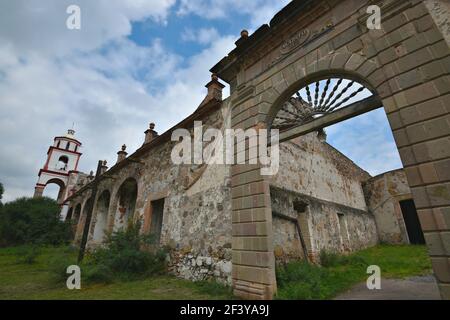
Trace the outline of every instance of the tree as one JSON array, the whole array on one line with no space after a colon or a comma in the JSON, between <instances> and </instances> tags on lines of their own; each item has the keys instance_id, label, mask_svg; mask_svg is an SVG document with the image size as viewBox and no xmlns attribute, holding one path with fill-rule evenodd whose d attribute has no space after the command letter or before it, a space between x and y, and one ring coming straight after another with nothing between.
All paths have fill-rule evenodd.
<instances>
[{"instance_id":1,"label":"tree","mask_svg":"<svg viewBox=\"0 0 450 320\"><path fill-rule=\"evenodd\" d=\"M55 245L67 242L71 239L71 228L70 224L60 220L60 208L56 201L49 198L44 197L42 198L21 198L5 204L0 212L0 244L4 246L26 244L46 244Z\"/></svg>"},{"instance_id":2,"label":"tree","mask_svg":"<svg viewBox=\"0 0 450 320\"><path fill-rule=\"evenodd\" d=\"M0 207L2 204L2 197L4 192L4 188L2 183L0 183Z\"/></svg>"}]
</instances>

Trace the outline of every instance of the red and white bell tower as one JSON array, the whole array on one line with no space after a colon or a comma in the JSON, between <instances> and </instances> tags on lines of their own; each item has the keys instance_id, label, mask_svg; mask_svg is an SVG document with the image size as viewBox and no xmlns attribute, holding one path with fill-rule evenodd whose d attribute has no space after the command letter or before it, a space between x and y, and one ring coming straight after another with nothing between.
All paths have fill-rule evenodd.
<instances>
[{"instance_id":1,"label":"red and white bell tower","mask_svg":"<svg viewBox=\"0 0 450 320\"><path fill-rule=\"evenodd\" d=\"M47 159L45 165L39 172L39 178L35 188L34 197L41 197L47 184L53 183L57 184L60 188L57 201L62 204L69 195L68 187L70 176L78 174L77 168L81 155L80 150L81 144L74 136L75 132L73 129L69 129L67 134L63 136L54 137L54 144L50 146L47 155Z\"/></svg>"}]
</instances>

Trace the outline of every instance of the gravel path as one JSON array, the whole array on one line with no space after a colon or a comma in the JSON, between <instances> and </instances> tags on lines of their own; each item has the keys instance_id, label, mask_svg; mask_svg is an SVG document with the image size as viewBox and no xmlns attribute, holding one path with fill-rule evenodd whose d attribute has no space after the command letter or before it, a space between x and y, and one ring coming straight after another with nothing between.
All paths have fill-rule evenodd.
<instances>
[{"instance_id":1,"label":"gravel path","mask_svg":"<svg viewBox=\"0 0 450 320\"><path fill-rule=\"evenodd\" d=\"M405 279L381 279L381 290L368 290L365 282L356 285L348 291L339 295L334 299L339 300L441 300L439 290L433 275L413 277Z\"/></svg>"}]
</instances>

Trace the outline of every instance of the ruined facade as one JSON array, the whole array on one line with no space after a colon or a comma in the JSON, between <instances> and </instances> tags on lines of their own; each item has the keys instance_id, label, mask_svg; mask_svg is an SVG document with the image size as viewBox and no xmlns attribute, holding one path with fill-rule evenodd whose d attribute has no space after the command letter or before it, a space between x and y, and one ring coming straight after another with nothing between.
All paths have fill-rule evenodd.
<instances>
[{"instance_id":1,"label":"ruined facade","mask_svg":"<svg viewBox=\"0 0 450 320\"><path fill-rule=\"evenodd\" d=\"M175 274L192 279L211 277L233 285L235 294L245 298L270 298L276 293L275 260L302 258L317 259L317 254L324 249L348 253L380 242L407 242L395 201L401 201L411 193L416 206L442 296L450 298L449 229L450 206L449 165L450 161L449 78L449 7L445 0L366 1L346 0L309 1L292 1L269 22L250 36L244 31L236 43L236 48L210 70L230 86L230 97L222 101L221 85L215 75L208 85L208 94L194 114L158 137L151 126L147 131L144 145L129 157L123 149L114 166L97 177L98 188L96 194L91 194L93 182L80 187L67 201L78 224L76 239L80 239L90 200L94 209L89 229L88 245L102 240L101 230L112 231L130 217L143 217L144 231L159 234L161 243L172 249L170 267ZM260 175L261 164L205 165L172 165L170 155L175 143L169 139L175 127L193 130L193 120L201 120L206 127L243 129L280 127L280 169L277 175L270 177ZM324 142L322 128L379 107L385 108L405 170L408 188L401 173L389 173L385 176L373 178ZM333 100L332 85L343 80L351 86L354 82L370 92L370 96L347 106ZM370 16L366 7L376 4L382 11L382 29L369 29L366 22ZM307 90L307 97L292 96L300 90ZM286 120L286 114L294 114L294 121ZM322 96L318 94L319 88L326 93Z\"/></svg>"},{"instance_id":2,"label":"ruined facade","mask_svg":"<svg viewBox=\"0 0 450 320\"><path fill-rule=\"evenodd\" d=\"M110 169L103 168L99 180L95 201L91 194L93 177L87 178L67 201L70 205L69 218L77 222L75 242L81 242L90 203L93 207L93 214L89 229L87 248L93 248L101 244L106 233L126 227L129 220L140 218L143 223L143 231L157 235L160 245L168 247L170 254L169 267L171 272L186 279L200 280L213 278L225 284L232 285L232 201L230 165L177 165L172 163L171 153L178 142L171 141L171 134L177 128L189 128L192 135L194 130L193 121L202 121L204 128L219 128L223 131L230 126L230 116L229 101L209 95L193 115L160 136L154 131L154 124L146 133L143 146L129 157L124 146L118 153L117 163ZM280 160L278 172L269 178L272 207L274 250L274 262L281 263L297 259L306 259L318 264L320 251L348 253L375 245L379 242L379 237L391 232L385 223L377 227L376 217L371 210L379 206L374 194L393 192L391 186L376 183L383 175L374 178L333 147L326 142L326 133L319 130L280 144ZM403 179L400 187L410 190L405 184L403 171L399 169L398 173ZM384 207L383 215L391 217L396 213ZM213 76L213 83L219 88L217 79ZM399 229L393 238L402 236ZM384 240L395 244L399 241Z\"/></svg>"}]
</instances>

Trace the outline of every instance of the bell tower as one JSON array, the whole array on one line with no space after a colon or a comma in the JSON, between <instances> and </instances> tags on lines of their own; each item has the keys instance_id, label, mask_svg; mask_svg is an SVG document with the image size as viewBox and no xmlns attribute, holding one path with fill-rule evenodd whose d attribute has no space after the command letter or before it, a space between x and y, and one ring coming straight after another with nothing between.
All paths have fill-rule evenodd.
<instances>
[{"instance_id":1,"label":"bell tower","mask_svg":"<svg viewBox=\"0 0 450 320\"><path fill-rule=\"evenodd\" d=\"M47 159L43 167L39 170L38 181L35 187L34 197L41 197L47 184L53 183L58 185L60 189L57 200L61 205L68 195L67 185L69 181L69 177L74 173L78 173L77 169L80 157L82 155L79 151L81 144L74 136L75 132L73 129L69 129L66 135L55 137L53 145L49 147L47 154Z\"/></svg>"}]
</instances>

